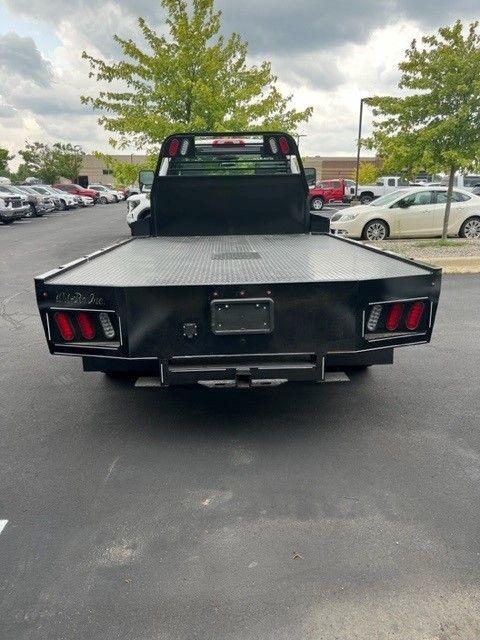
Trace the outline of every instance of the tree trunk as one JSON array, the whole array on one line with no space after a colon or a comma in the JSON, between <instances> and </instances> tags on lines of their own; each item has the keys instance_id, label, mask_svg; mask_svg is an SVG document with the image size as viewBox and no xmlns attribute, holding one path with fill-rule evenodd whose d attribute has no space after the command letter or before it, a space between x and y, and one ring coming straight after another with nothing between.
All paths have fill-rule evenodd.
<instances>
[{"instance_id":1,"label":"tree trunk","mask_svg":"<svg viewBox=\"0 0 480 640\"><path fill-rule=\"evenodd\" d=\"M455 167L451 166L450 170L448 186L446 203L444 216L442 236L442 239L446 239L447 237L448 228L450 213L452 197L453 187L455 172Z\"/></svg>"}]
</instances>

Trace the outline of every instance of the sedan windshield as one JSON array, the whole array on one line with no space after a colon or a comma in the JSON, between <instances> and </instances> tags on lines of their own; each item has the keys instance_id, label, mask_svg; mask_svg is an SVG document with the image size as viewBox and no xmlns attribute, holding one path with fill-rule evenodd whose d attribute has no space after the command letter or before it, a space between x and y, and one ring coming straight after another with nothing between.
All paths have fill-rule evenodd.
<instances>
[{"instance_id":1,"label":"sedan windshield","mask_svg":"<svg viewBox=\"0 0 480 640\"><path fill-rule=\"evenodd\" d=\"M370 203L370 206L384 206L388 205L392 203L403 195L405 195L405 192L397 190L397 191L392 192L378 198Z\"/></svg>"}]
</instances>

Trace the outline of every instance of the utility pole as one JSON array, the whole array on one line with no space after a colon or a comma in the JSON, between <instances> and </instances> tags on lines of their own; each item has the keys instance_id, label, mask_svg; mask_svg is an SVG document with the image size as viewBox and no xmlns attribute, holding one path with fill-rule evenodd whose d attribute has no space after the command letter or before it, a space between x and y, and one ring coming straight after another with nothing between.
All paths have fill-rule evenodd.
<instances>
[{"instance_id":1,"label":"utility pole","mask_svg":"<svg viewBox=\"0 0 480 640\"><path fill-rule=\"evenodd\" d=\"M363 108L364 98L361 98L360 103L359 121L358 132L357 152L356 167L355 187L354 198L353 200L356 205L358 202L358 191L359 173L359 169L361 149L361 136L362 130Z\"/></svg>"}]
</instances>

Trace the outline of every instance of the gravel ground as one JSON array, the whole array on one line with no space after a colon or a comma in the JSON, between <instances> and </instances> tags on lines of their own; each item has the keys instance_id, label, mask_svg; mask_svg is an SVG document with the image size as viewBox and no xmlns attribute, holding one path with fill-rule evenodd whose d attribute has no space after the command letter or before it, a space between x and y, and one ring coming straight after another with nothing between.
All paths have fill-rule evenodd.
<instances>
[{"instance_id":1,"label":"gravel ground","mask_svg":"<svg viewBox=\"0 0 480 640\"><path fill-rule=\"evenodd\" d=\"M445 273L473 273L480 272L480 240L470 240L455 238L449 239L447 245L441 245L439 239L430 239L422 240L418 239L404 240L387 240L380 242L369 242L368 244L415 259L442 267Z\"/></svg>"}]
</instances>

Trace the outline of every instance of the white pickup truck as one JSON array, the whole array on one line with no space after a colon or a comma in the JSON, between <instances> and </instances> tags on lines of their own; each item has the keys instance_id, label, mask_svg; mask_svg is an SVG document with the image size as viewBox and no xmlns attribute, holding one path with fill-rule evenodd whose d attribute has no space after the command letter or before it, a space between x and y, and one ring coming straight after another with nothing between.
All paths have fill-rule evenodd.
<instances>
[{"instance_id":1,"label":"white pickup truck","mask_svg":"<svg viewBox=\"0 0 480 640\"><path fill-rule=\"evenodd\" d=\"M403 187L411 186L409 182L403 178L398 176L380 176L375 184L358 185L357 195L361 204L367 204L379 197ZM355 195L355 186L351 186L349 189L349 199L352 200Z\"/></svg>"}]
</instances>

